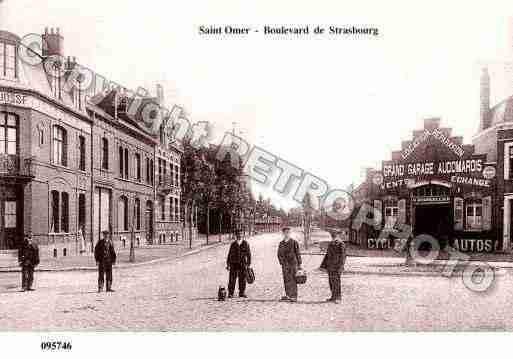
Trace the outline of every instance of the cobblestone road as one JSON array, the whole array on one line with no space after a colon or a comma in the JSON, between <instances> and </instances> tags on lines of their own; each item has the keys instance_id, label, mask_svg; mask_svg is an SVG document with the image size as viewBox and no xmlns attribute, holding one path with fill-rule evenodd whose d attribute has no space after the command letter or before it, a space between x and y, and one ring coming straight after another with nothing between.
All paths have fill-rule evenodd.
<instances>
[{"instance_id":1,"label":"cobblestone road","mask_svg":"<svg viewBox=\"0 0 513 359\"><path fill-rule=\"evenodd\" d=\"M277 234L259 236L251 241L257 282L247 288L248 299L235 299L225 302L216 302L217 286L226 284L227 274L224 263L227 247L223 246L209 249L197 254L160 264L114 271L114 293L96 293L96 272L82 272L36 273L36 292L19 292L18 274L0 274L0 329L5 330L217 330L513 330L513 305L510 296L513 280L511 272L497 278L495 288L486 294L477 294L466 289L459 277L455 278L350 274L343 276L343 302L337 305L323 302L329 295L326 274L314 270L320 265L321 256L304 256L304 266L309 272L308 283L300 287L300 301L294 304L278 302L283 290L280 269L275 255L279 239ZM348 269L357 265L358 258L349 258Z\"/></svg>"}]
</instances>

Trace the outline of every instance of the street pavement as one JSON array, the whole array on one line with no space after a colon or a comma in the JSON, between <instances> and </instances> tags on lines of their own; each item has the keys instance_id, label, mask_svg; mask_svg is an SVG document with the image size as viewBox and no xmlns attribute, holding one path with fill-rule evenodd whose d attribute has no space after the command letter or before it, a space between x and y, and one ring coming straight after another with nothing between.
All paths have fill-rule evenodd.
<instances>
[{"instance_id":1,"label":"street pavement","mask_svg":"<svg viewBox=\"0 0 513 359\"><path fill-rule=\"evenodd\" d=\"M339 304L323 302L330 295L326 273L317 271L323 256L303 255L304 267L309 274L307 283L299 287L299 303L283 303L278 300L283 294L281 271L276 256L280 234L263 234L252 239L253 267L256 274L256 283L247 286L248 299L235 298L224 302L217 302L218 285L226 285L228 275L224 265L228 246L217 246L192 255L147 266L119 269L114 272L114 293L96 293L96 272L36 272L35 292L19 292L19 273L0 273L0 329L5 330L95 330L118 331L130 330L175 331L202 330L217 331L230 330L339 331L414 330L513 330L513 305L509 295L513 288L513 271L506 268L504 274L496 278L492 289L484 293L473 292L466 288L460 275L449 278L437 276L371 274L355 271L365 259L354 257L348 258L347 267L348 273L342 276L343 301Z\"/></svg>"}]
</instances>

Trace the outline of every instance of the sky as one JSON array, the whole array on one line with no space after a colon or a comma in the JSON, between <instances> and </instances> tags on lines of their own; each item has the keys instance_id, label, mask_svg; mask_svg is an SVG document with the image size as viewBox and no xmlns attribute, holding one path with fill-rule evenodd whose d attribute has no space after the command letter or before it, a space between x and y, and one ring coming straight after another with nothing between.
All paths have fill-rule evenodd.
<instances>
[{"instance_id":1,"label":"sky","mask_svg":"<svg viewBox=\"0 0 513 359\"><path fill-rule=\"evenodd\" d=\"M231 0L137 1L2 0L0 4L0 28L21 35L43 32L45 27L59 27L64 37L65 55L75 56L80 63L129 88L142 86L154 92L156 82L163 84L167 104L183 104L194 121L208 121L214 125L218 134L233 128L250 142L325 180L334 188L345 188L351 183L360 184L364 167L379 167L382 160L390 159L391 151L400 149L401 141L409 139L413 130L421 128L425 117L442 117L442 126L452 127L454 135L462 135L469 144L479 125L479 77L483 66L488 65L491 74L492 105L513 93L513 66L506 65L513 60L513 10L509 1L489 1L480 5L462 1L359 1L235 1ZM260 28L266 25L372 26L379 28L379 36L374 38L329 37L271 38L259 33L244 37L202 36L197 33L200 25L233 25ZM255 185L254 190L272 198L275 203L286 208L296 205L291 200L275 193L270 188Z\"/></svg>"}]
</instances>

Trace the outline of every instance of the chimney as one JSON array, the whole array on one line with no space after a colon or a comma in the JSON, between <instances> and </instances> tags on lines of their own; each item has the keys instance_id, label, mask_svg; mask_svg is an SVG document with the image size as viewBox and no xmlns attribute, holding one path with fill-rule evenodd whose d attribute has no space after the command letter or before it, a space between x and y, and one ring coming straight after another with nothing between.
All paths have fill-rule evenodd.
<instances>
[{"instance_id":1,"label":"chimney","mask_svg":"<svg viewBox=\"0 0 513 359\"><path fill-rule=\"evenodd\" d=\"M43 57L47 57L56 55L59 56L63 56L63 38L60 33L60 29L57 27L54 33L54 28L50 28L50 32L48 31L48 27L45 27L45 31L42 37L42 53Z\"/></svg>"},{"instance_id":2,"label":"chimney","mask_svg":"<svg viewBox=\"0 0 513 359\"><path fill-rule=\"evenodd\" d=\"M164 94L163 87L161 84L157 84L156 86L156 90L157 100L159 105L162 106L164 102Z\"/></svg>"},{"instance_id":3,"label":"chimney","mask_svg":"<svg viewBox=\"0 0 513 359\"><path fill-rule=\"evenodd\" d=\"M489 120L490 100L490 78L487 67L482 69L480 84L480 130L484 130L490 126Z\"/></svg>"}]
</instances>

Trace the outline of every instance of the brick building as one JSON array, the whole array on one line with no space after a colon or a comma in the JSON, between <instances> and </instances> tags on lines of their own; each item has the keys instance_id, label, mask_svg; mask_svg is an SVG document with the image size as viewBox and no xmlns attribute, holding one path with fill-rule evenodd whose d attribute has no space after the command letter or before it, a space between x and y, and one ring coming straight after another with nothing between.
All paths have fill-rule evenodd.
<instances>
[{"instance_id":1,"label":"brick building","mask_svg":"<svg viewBox=\"0 0 513 359\"><path fill-rule=\"evenodd\" d=\"M462 137L453 135L451 128L442 127L438 118L426 119L422 129L413 131L411 139L402 142L401 150L392 152L390 160L382 161L381 169L368 169L365 182L356 189L356 201L359 207L365 203L377 210L382 215L368 215L372 222L352 231L352 241L368 247L378 249L391 247L403 224L410 225L414 235L429 234L438 240L441 245L449 244L463 252L486 252L509 251L511 247L512 228L513 172L513 96L490 108L490 78L485 68L481 76L481 113L478 133L473 137L472 144L464 144Z\"/></svg>"},{"instance_id":2,"label":"brick building","mask_svg":"<svg viewBox=\"0 0 513 359\"><path fill-rule=\"evenodd\" d=\"M166 126L160 126L160 136L154 136L147 132L137 119L129 116L123 110L127 98L115 90L106 91L90 99L75 88L65 86L66 78L77 63L69 57L63 67L47 66L53 55L63 56L63 38L58 30L45 30L40 63L34 64L23 60L23 46L18 35L0 30L0 250L13 250L17 248L25 232L30 232L41 247L43 255L73 255L83 248L91 250L103 229L112 229L117 246L128 245L133 225L137 245L176 241L181 237L180 184L180 164L182 151L179 145L165 141ZM156 102L163 103L162 89L158 86ZM85 241L81 240L80 232L84 234Z\"/></svg>"}]
</instances>

